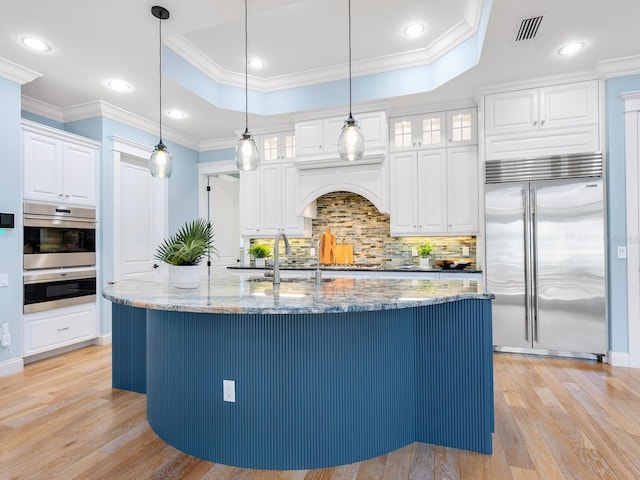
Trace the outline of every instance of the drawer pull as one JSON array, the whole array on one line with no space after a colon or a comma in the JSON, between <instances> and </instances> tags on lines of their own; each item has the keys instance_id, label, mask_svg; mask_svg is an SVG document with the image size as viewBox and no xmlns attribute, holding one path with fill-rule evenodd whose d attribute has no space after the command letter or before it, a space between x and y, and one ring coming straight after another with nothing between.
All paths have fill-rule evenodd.
<instances>
[{"instance_id":1,"label":"drawer pull","mask_svg":"<svg viewBox=\"0 0 640 480\"><path fill-rule=\"evenodd\" d=\"M59 332L65 331L70 329L70 328L68 325L67 327L59 328L56 330Z\"/></svg>"}]
</instances>

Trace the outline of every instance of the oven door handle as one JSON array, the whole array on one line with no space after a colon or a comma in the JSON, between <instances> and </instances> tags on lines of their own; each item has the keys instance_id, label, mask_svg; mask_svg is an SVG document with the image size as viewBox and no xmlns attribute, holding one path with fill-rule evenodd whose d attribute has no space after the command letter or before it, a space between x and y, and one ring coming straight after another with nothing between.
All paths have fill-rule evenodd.
<instances>
[{"instance_id":1,"label":"oven door handle","mask_svg":"<svg viewBox=\"0 0 640 480\"><path fill-rule=\"evenodd\" d=\"M35 227L73 228L96 229L96 221L73 217L61 217L41 215L32 215L24 214L24 226L29 227Z\"/></svg>"}]
</instances>

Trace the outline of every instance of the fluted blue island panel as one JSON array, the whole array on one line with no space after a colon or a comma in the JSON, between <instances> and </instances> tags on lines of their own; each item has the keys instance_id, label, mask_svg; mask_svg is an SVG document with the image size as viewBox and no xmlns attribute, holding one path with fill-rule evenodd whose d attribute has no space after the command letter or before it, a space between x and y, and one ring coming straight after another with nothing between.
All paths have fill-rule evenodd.
<instances>
[{"instance_id":1,"label":"fluted blue island panel","mask_svg":"<svg viewBox=\"0 0 640 480\"><path fill-rule=\"evenodd\" d=\"M165 301L155 304L149 298L136 301L122 293L122 286L104 293L114 304L114 350L117 344L115 323L130 321L132 312L146 311L146 386L148 419L155 432L168 443L189 454L222 464L265 469L307 469L346 464L380 455L416 441L490 453L493 424L493 391L491 329L491 296L481 291L480 286L457 282L351 280L329 286L306 285L287 288L284 284L275 292L266 284L256 290L254 281L238 284L247 291L239 294L241 305L244 295L250 295L236 313L226 313L223 299L217 304L208 290L209 311L201 305L196 312ZM235 381L236 403L223 402L224 379ZM337 312L331 294L344 297L349 289L353 306ZM218 296L228 298L232 289L226 280L219 280ZM256 309L255 296L269 313L247 312L241 308ZM114 357L132 358L129 342ZM171 294L197 297L197 293L174 292L169 288ZM144 297L144 289L137 288L138 298Z\"/></svg>"}]
</instances>

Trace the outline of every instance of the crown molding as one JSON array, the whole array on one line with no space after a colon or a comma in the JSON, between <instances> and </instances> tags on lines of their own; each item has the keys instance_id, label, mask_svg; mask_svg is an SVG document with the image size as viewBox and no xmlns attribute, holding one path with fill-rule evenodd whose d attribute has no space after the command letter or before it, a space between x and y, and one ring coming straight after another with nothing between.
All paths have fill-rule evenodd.
<instances>
[{"instance_id":1,"label":"crown molding","mask_svg":"<svg viewBox=\"0 0 640 480\"><path fill-rule=\"evenodd\" d=\"M64 123L64 117L60 108L30 97L22 95L21 100L21 108L31 113L62 123Z\"/></svg>"},{"instance_id":2,"label":"crown molding","mask_svg":"<svg viewBox=\"0 0 640 480\"><path fill-rule=\"evenodd\" d=\"M356 77L428 65L454 49L466 40L477 34L482 16L484 0L467 0L463 19L453 26L424 48L352 62L352 76ZM265 78L250 75L246 80L252 90L264 93L303 87L340 80L347 78L348 64L342 63L321 68ZM218 83L241 88L245 87L245 73L232 72L224 69L183 36L177 35L166 40L165 45L193 66Z\"/></svg>"},{"instance_id":3,"label":"crown molding","mask_svg":"<svg viewBox=\"0 0 640 480\"><path fill-rule=\"evenodd\" d=\"M629 75L640 74L640 55L636 55L634 56L624 57L616 59L601 61L596 64L596 69L599 77L606 80L610 78Z\"/></svg>"},{"instance_id":4,"label":"crown molding","mask_svg":"<svg viewBox=\"0 0 640 480\"><path fill-rule=\"evenodd\" d=\"M157 134L159 130L159 125L140 116L108 103L101 100L94 101L62 108L56 107L26 96L22 96L22 108L27 111L63 123L86 120L97 117L104 117L112 119L148 133ZM196 139L170 129L163 128L163 138L199 152L200 142Z\"/></svg>"},{"instance_id":5,"label":"crown molding","mask_svg":"<svg viewBox=\"0 0 640 480\"><path fill-rule=\"evenodd\" d=\"M21 85L23 85L43 76L43 75L4 58L0 57L0 76Z\"/></svg>"},{"instance_id":6,"label":"crown molding","mask_svg":"<svg viewBox=\"0 0 640 480\"><path fill-rule=\"evenodd\" d=\"M217 150L221 149L234 148L238 142L238 138L234 137L235 138L230 138L211 140L204 141L200 142L199 147L200 152L206 151Z\"/></svg>"}]
</instances>

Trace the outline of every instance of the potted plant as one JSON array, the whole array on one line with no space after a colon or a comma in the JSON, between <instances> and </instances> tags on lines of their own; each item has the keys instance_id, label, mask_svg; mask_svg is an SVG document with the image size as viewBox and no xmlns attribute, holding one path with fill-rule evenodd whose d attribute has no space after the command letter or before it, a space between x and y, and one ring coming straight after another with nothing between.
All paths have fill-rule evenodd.
<instances>
[{"instance_id":1,"label":"potted plant","mask_svg":"<svg viewBox=\"0 0 640 480\"><path fill-rule=\"evenodd\" d=\"M214 239L213 226L205 219L196 219L185 223L176 233L165 239L157 248L154 258L169 264L170 272L170 279L176 288L197 288L200 282L201 272L200 263L203 258L210 258L218 253L213 245Z\"/></svg>"},{"instance_id":2,"label":"potted plant","mask_svg":"<svg viewBox=\"0 0 640 480\"><path fill-rule=\"evenodd\" d=\"M427 268L430 266L430 260L429 256L435 247L431 241L427 241L423 244L418 246L418 252L420 257L420 266Z\"/></svg>"},{"instance_id":3,"label":"potted plant","mask_svg":"<svg viewBox=\"0 0 640 480\"><path fill-rule=\"evenodd\" d=\"M255 266L262 268L265 266L265 258L271 254L271 249L269 246L261 244L256 244L251 246L249 250L249 254L253 256L255 260Z\"/></svg>"}]
</instances>

